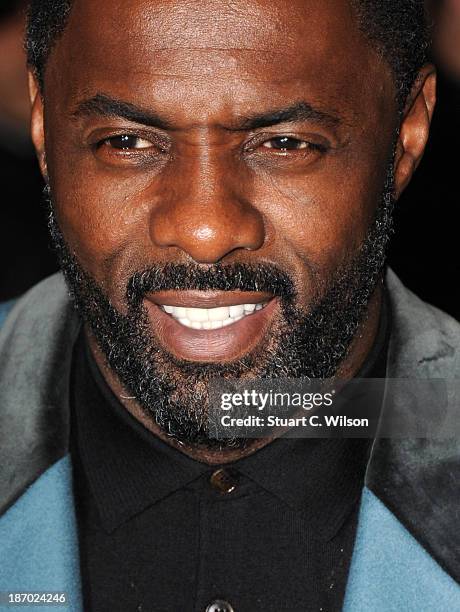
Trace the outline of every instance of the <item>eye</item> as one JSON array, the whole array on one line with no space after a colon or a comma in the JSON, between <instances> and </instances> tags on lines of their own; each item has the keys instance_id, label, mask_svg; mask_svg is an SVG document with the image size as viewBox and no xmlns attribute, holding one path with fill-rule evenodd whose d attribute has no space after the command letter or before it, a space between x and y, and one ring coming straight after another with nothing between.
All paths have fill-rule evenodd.
<instances>
[{"instance_id":1,"label":"eye","mask_svg":"<svg viewBox=\"0 0 460 612\"><path fill-rule=\"evenodd\" d=\"M135 135L125 134L113 136L106 139L100 144L105 145L113 149L122 151L137 150L144 150L149 149L154 147L153 143L145 139Z\"/></svg>"},{"instance_id":2,"label":"eye","mask_svg":"<svg viewBox=\"0 0 460 612\"><path fill-rule=\"evenodd\" d=\"M311 147L310 143L293 137L285 136L278 136L265 141L262 143L262 147L275 150L280 152L297 151L295 150L307 149Z\"/></svg>"}]
</instances>

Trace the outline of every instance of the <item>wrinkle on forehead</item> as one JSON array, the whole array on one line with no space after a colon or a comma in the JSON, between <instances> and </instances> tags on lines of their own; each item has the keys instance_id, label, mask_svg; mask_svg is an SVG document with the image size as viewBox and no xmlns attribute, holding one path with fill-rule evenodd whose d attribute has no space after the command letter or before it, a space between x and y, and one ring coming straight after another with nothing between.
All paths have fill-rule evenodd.
<instances>
[{"instance_id":1,"label":"wrinkle on forehead","mask_svg":"<svg viewBox=\"0 0 460 612\"><path fill-rule=\"evenodd\" d=\"M303 77L307 71L315 79L315 72L323 73L326 65L331 79L348 72L366 72L367 45L352 15L349 3L344 0L222 0L99 0L76 0L60 46L64 45L68 64L110 73L118 77L143 72L170 78L206 77L221 78L236 76L241 79L265 79L275 84Z\"/></svg>"},{"instance_id":2,"label":"wrinkle on forehead","mask_svg":"<svg viewBox=\"0 0 460 612\"><path fill-rule=\"evenodd\" d=\"M131 30L137 37L148 36L150 48L160 49L233 49L253 49L270 48L271 36L283 27L279 14L279 1L272 2L252 0L139 0L128 2L124 0L111 0L109 10L104 10L104 0L76 0L71 19L83 18L88 27L94 26L97 31L102 20L105 27L116 30L119 23L131 24Z\"/></svg>"},{"instance_id":3,"label":"wrinkle on forehead","mask_svg":"<svg viewBox=\"0 0 460 612\"><path fill-rule=\"evenodd\" d=\"M204 49L210 50L273 51L274 43L284 47L296 45L302 33L309 37L315 32L315 44L321 47L328 45L332 34L338 32L346 24L349 37L362 37L356 23L348 1L344 0L130 0L76 0L69 20L89 36L93 35L103 45L110 44L110 39L100 37L102 33L111 33L119 42L144 44L155 50Z\"/></svg>"}]
</instances>

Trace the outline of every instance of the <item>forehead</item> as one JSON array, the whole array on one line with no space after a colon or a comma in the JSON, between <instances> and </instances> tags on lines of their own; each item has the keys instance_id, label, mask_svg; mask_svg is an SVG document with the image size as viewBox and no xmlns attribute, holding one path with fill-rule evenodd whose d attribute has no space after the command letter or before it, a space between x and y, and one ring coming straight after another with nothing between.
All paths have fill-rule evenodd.
<instances>
[{"instance_id":1,"label":"forehead","mask_svg":"<svg viewBox=\"0 0 460 612\"><path fill-rule=\"evenodd\" d=\"M95 91L102 91L144 101L148 99L175 108L193 108L196 115L213 112L228 106L246 108L263 100L275 104L307 95L310 101L340 108L345 112L360 115L363 100L381 102L388 95L394 97L393 84L389 68L373 49L357 25L348 0L211 0L97 0L75 0L68 24L50 59L48 72L56 77L63 94L70 98ZM63 70L67 78L62 80Z\"/></svg>"}]
</instances>

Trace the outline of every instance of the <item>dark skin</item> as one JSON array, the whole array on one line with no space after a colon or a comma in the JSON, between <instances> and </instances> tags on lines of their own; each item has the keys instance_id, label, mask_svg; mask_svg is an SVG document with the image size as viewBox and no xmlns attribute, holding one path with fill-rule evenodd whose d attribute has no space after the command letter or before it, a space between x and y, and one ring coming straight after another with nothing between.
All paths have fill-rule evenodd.
<instances>
[{"instance_id":1,"label":"dark skin","mask_svg":"<svg viewBox=\"0 0 460 612\"><path fill-rule=\"evenodd\" d=\"M423 67L400 123L393 74L359 30L347 2L340 0L246 0L237 3L142 0L131 2L76 0L69 23L48 61L42 98L34 78L30 77L33 108L32 133L44 175L49 179L56 202L56 212L63 234L84 268L97 280L119 311L126 312L124 292L129 275L151 263L272 262L295 279L298 303L306 309L324 294L327 279L355 254L364 239L380 199L396 131L400 125L395 171L396 195L406 187L423 154L435 101L435 75L432 66ZM127 395L89 334L93 353L110 386L128 410L152 432L198 460L213 464L233 461L269 442L260 439L243 451L222 451L188 447L168 438ZM351 378L361 366L375 339L382 293L380 284L369 302L368 311L337 375ZM180 352L152 319L152 331L167 350ZM251 348L242 341L233 347L231 358L239 357ZM120 149L120 136L129 135L129 148ZM252 341L261 342L268 325Z\"/></svg>"}]
</instances>

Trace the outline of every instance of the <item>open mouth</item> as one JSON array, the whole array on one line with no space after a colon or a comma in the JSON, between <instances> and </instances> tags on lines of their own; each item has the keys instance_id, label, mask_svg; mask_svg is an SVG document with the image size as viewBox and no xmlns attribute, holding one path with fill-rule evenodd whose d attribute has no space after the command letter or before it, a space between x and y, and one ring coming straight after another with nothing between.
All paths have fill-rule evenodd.
<instances>
[{"instance_id":1,"label":"open mouth","mask_svg":"<svg viewBox=\"0 0 460 612\"><path fill-rule=\"evenodd\" d=\"M240 359L261 343L266 335L279 308L279 299L269 294L261 292L219 291L165 291L147 295L145 302L153 331L164 348L174 356L190 361L209 362L226 362Z\"/></svg>"},{"instance_id":2,"label":"open mouth","mask_svg":"<svg viewBox=\"0 0 460 612\"><path fill-rule=\"evenodd\" d=\"M198 330L216 330L233 324L245 318L250 316L266 307L268 302L262 303L252 303L218 307L214 308L188 308L176 306L162 305L163 310L182 325L188 328Z\"/></svg>"}]
</instances>

